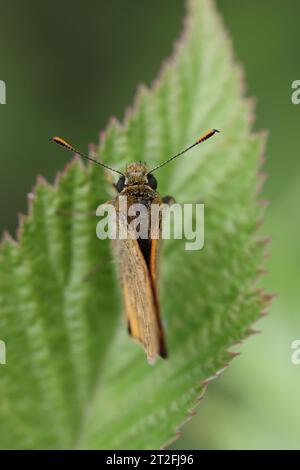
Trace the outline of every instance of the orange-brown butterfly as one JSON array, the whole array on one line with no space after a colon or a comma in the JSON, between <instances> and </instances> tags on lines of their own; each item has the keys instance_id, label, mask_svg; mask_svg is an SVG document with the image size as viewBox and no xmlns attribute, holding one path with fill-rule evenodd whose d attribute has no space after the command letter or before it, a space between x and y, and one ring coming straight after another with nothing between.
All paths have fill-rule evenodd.
<instances>
[{"instance_id":1,"label":"orange-brown butterfly","mask_svg":"<svg viewBox=\"0 0 300 470\"><path fill-rule=\"evenodd\" d=\"M160 237L155 239L151 238L151 223L149 223L148 238L137 238L129 237L115 240L113 244L117 262L125 312L127 318L129 334L143 344L149 362L153 362L158 357L167 358L168 354L162 323L158 295L158 273L160 242ZM163 198L157 191L157 181L152 173L158 169L214 135L219 130L213 129L205 133L192 145L153 168L149 171L143 162L135 162L128 164L124 172L119 171L102 162L82 153L60 137L54 137L50 140L64 147L68 150L103 167L120 175L118 182L112 184L118 193L113 201L119 223L129 226L129 214L122 211L120 203L120 196L127 196L127 211L133 204L140 203L146 206L149 215L152 204L168 203L172 199L168 196Z\"/></svg>"}]
</instances>

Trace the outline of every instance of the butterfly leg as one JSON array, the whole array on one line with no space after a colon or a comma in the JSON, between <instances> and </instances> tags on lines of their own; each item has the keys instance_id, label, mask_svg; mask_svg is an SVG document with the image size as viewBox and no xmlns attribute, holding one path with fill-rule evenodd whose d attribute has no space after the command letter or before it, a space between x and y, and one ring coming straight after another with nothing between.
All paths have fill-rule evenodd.
<instances>
[{"instance_id":1,"label":"butterfly leg","mask_svg":"<svg viewBox=\"0 0 300 470\"><path fill-rule=\"evenodd\" d=\"M163 203L170 205L174 204L176 202L174 197L169 195L167 195L162 198Z\"/></svg>"}]
</instances>

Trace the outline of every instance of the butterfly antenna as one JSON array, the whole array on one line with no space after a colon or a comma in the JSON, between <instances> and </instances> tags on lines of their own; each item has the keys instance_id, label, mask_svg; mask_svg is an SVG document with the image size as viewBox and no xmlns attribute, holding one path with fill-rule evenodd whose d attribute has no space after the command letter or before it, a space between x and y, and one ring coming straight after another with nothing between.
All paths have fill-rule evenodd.
<instances>
[{"instance_id":1,"label":"butterfly antenna","mask_svg":"<svg viewBox=\"0 0 300 470\"><path fill-rule=\"evenodd\" d=\"M165 165L176 158L182 155L194 147L213 136L215 133L219 133L220 131L216 129L211 129L204 134L193 144L179 153L171 157L165 161L158 165L148 172L148 175Z\"/></svg>"},{"instance_id":2,"label":"butterfly antenna","mask_svg":"<svg viewBox=\"0 0 300 470\"><path fill-rule=\"evenodd\" d=\"M80 151L75 148L67 142L61 138L59 137L53 137L49 139L49 140L58 144L70 151L79 155L83 158L99 165L109 170L117 173L123 176L124 176L124 174L118 170L111 167L89 156L84 154Z\"/></svg>"}]
</instances>

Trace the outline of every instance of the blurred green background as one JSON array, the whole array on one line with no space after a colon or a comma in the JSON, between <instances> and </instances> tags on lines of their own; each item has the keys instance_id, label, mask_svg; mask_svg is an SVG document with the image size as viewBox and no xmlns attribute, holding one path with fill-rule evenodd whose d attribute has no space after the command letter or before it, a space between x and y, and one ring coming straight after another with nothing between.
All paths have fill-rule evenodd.
<instances>
[{"instance_id":1,"label":"blurred green background","mask_svg":"<svg viewBox=\"0 0 300 470\"><path fill-rule=\"evenodd\" d=\"M8 227L14 234L18 212L26 212L26 195L34 184L37 174L42 174L52 181L56 172L66 163L60 152L55 152L47 140L49 136L58 134L68 138L85 150L89 142L97 142L99 133L112 114L122 119L124 110L132 101L137 84L141 82L149 84L156 75L161 62L172 51L172 44L180 31L184 7L184 0L87 0L83 3L53 0L47 3L30 0L23 2L13 0L9 2L0 1L0 78L7 84L7 105L0 105L1 211L1 231ZM291 341L300 338L300 305L299 298L300 252L298 245L300 238L299 205L300 197L300 161L298 151L300 107L291 103L291 82L300 78L300 63L298 59L300 35L299 27L300 3L296 0L243 0L218 0L217 4L232 38L237 59L244 65L248 95L256 96L256 116L255 129L268 129L270 133L266 153L265 169L269 175L262 195L271 201L262 233L273 236L268 263L269 273L263 284L278 295L268 316L256 326L264 333L251 338L241 347L242 355L235 359L223 376L212 384L194 419L183 428L183 436L174 444L174 448L300 448L300 367L291 363Z\"/></svg>"}]
</instances>

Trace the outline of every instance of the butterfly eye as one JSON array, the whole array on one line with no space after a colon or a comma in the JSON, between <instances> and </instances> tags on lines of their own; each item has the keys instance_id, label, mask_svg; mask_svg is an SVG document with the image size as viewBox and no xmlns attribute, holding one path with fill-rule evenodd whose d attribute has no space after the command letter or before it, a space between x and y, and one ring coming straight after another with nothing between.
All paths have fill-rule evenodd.
<instances>
[{"instance_id":1,"label":"butterfly eye","mask_svg":"<svg viewBox=\"0 0 300 470\"><path fill-rule=\"evenodd\" d=\"M125 176L121 176L118 181L116 185L116 188L119 193L122 192L125 186Z\"/></svg>"},{"instance_id":2,"label":"butterfly eye","mask_svg":"<svg viewBox=\"0 0 300 470\"><path fill-rule=\"evenodd\" d=\"M148 177L148 184L152 189L156 190L157 188L157 181L155 177L151 174L149 174Z\"/></svg>"}]
</instances>

